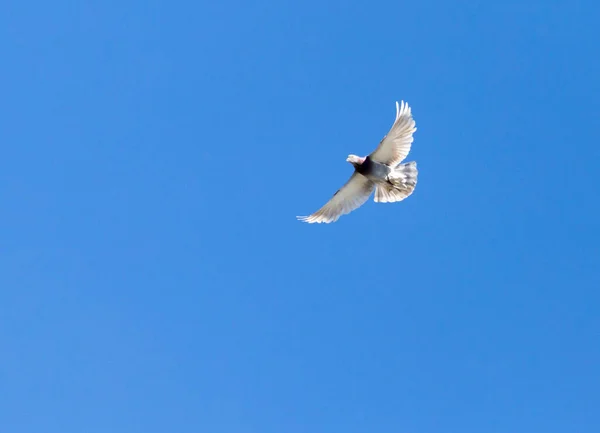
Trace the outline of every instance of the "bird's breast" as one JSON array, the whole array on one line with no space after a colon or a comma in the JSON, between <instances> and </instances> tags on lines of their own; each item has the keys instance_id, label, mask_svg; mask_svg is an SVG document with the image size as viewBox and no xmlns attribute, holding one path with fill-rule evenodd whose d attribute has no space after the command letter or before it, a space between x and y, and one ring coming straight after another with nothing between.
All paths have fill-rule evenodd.
<instances>
[{"instance_id":1,"label":"bird's breast","mask_svg":"<svg viewBox=\"0 0 600 433\"><path fill-rule=\"evenodd\" d=\"M359 173L372 180L376 181L385 179L391 170L387 165L374 161L367 157L363 163L358 167L356 169Z\"/></svg>"}]
</instances>

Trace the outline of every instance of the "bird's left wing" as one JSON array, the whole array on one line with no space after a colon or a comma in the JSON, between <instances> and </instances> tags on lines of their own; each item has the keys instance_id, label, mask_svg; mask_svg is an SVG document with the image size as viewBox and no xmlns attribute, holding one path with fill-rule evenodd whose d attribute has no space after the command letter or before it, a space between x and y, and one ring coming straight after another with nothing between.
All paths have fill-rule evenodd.
<instances>
[{"instance_id":1,"label":"bird's left wing","mask_svg":"<svg viewBox=\"0 0 600 433\"><path fill-rule=\"evenodd\" d=\"M342 186L324 206L310 216L297 217L299 220L310 223L329 223L337 221L343 215L349 213L363 205L368 199L374 187L374 183L361 174L355 172L344 186Z\"/></svg>"},{"instance_id":2,"label":"bird's left wing","mask_svg":"<svg viewBox=\"0 0 600 433\"><path fill-rule=\"evenodd\" d=\"M376 150L370 154L370 158L377 162L383 163L391 167L395 167L399 163L404 160L410 151L413 140L413 133L416 131L415 122L412 116L411 109L403 100L400 105L396 102L397 111L395 120L390 130L382 140Z\"/></svg>"}]
</instances>

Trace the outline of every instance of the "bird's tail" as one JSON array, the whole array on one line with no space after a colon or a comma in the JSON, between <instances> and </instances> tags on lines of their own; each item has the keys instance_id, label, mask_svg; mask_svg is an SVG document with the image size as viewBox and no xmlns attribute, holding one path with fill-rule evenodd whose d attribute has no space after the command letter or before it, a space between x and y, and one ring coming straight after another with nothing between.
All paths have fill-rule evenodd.
<instances>
[{"instance_id":1,"label":"bird's tail","mask_svg":"<svg viewBox=\"0 0 600 433\"><path fill-rule=\"evenodd\" d=\"M389 202L397 202L403 200L412 194L417 184L418 171L416 162L410 162L398 165L388 176L389 184L377 184L374 198L375 202L380 202L384 203Z\"/></svg>"}]
</instances>

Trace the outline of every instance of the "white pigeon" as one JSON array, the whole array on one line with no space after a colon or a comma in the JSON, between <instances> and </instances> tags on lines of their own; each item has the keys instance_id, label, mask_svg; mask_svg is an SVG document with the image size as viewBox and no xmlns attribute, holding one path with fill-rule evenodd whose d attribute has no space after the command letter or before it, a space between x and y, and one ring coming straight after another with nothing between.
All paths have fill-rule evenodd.
<instances>
[{"instance_id":1,"label":"white pigeon","mask_svg":"<svg viewBox=\"0 0 600 433\"><path fill-rule=\"evenodd\" d=\"M354 165L354 172L345 185L341 187L323 207L311 215L296 217L300 220L309 223L329 223L337 221L341 216L349 213L363 205L368 199L371 194L375 189L374 202L391 203L403 200L412 194L416 186L418 173L416 162L400 163L408 156L413 140L413 134L416 130L410 107L403 100L400 104L396 101L396 118L390 130L371 154L365 157L350 154L346 161Z\"/></svg>"}]
</instances>

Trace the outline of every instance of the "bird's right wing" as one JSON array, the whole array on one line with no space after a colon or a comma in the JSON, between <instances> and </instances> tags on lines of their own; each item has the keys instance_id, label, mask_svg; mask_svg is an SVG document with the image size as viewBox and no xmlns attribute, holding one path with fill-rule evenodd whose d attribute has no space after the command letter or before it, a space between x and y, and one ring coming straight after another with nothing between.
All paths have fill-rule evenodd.
<instances>
[{"instance_id":1,"label":"bird's right wing","mask_svg":"<svg viewBox=\"0 0 600 433\"><path fill-rule=\"evenodd\" d=\"M374 188L374 183L361 174L355 172L344 186L342 186L324 206L310 216L296 217L300 220L309 223L329 223L337 221L343 215L349 213L363 205L368 199Z\"/></svg>"},{"instance_id":2,"label":"bird's right wing","mask_svg":"<svg viewBox=\"0 0 600 433\"><path fill-rule=\"evenodd\" d=\"M372 160L394 167L407 157L413 141L413 134L416 130L415 122L412 116L411 109L408 104L402 101L400 105L396 102L397 111L395 120L391 128L375 150L370 155Z\"/></svg>"}]
</instances>

